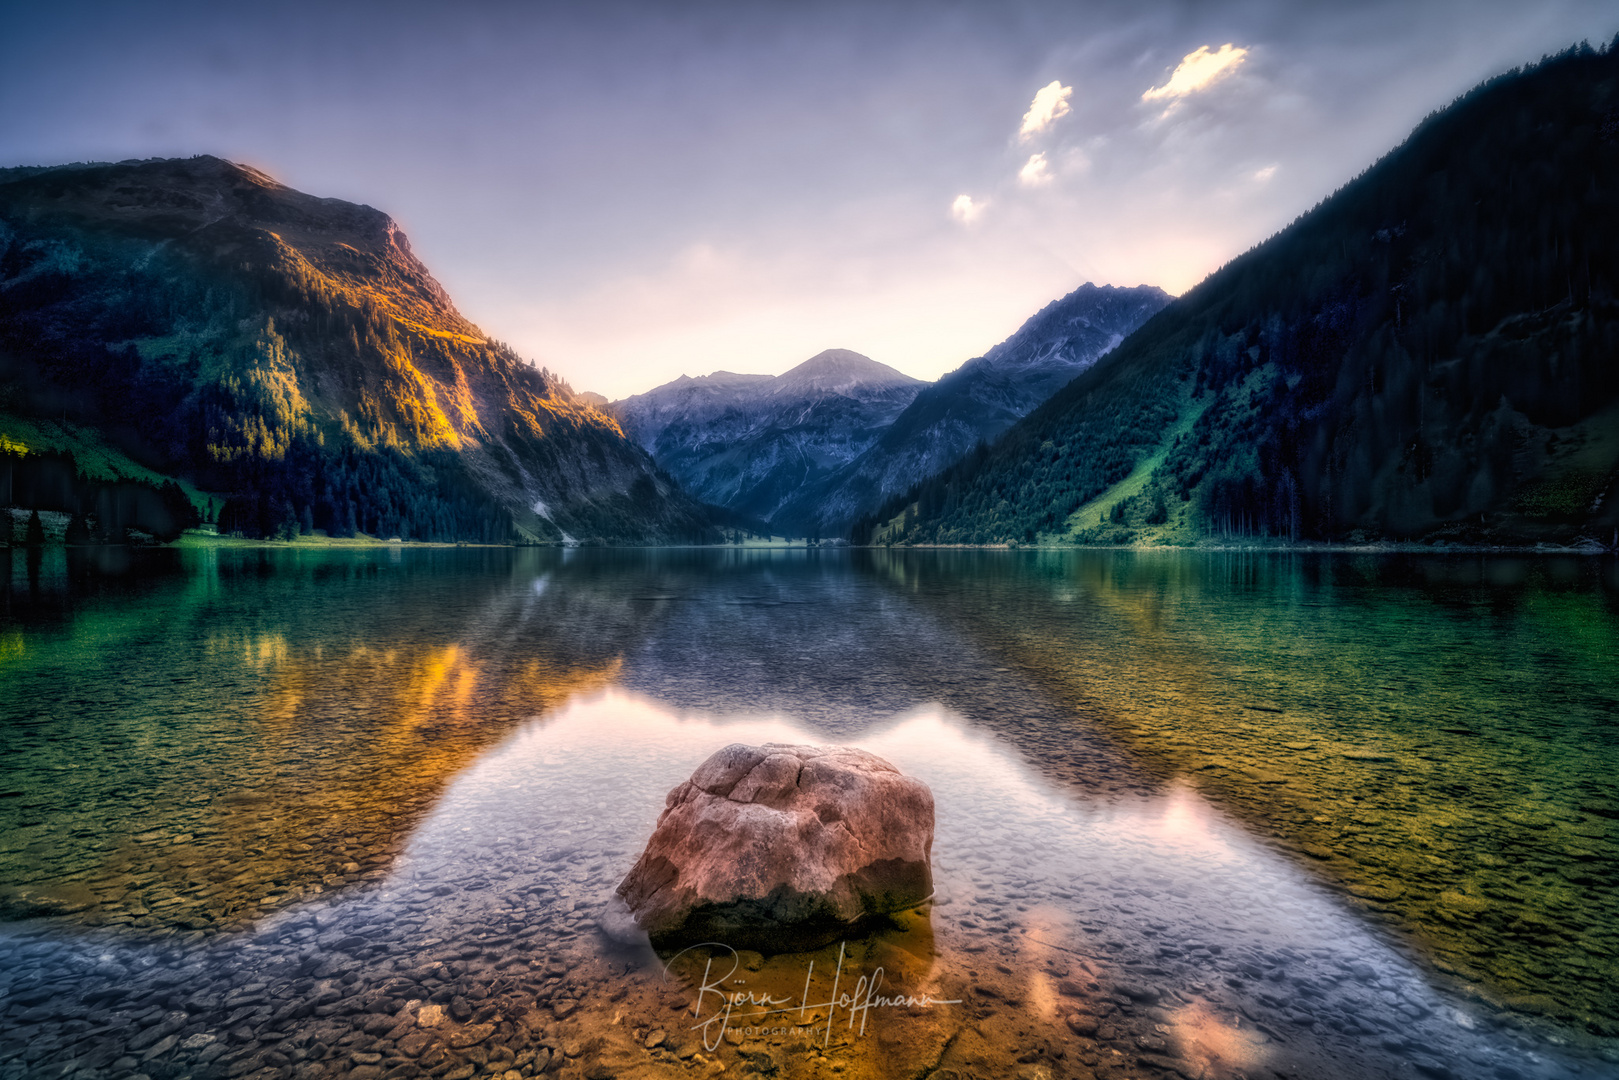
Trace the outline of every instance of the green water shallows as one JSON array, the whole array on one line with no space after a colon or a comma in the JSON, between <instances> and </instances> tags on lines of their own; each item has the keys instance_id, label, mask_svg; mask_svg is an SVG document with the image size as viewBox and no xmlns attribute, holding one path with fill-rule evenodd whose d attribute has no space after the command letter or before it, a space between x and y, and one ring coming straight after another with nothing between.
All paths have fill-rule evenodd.
<instances>
[{"instance_id":1,"label":"green water shallows","mask_svg":"<svg viewBox=\"0 0 1619 1080\"><path fill-rule=\"evenodd\" d=\"M1610 1034L1619 1033L1619 603L1612 564L1591 560L1146 553L1087 558L1041 555L999 562L969 554L905 563L907 579L923 601L954 613L975 637L1167 775L1182 776L1315 861L1356 897L1417 938L1439 965L1519 1009L1549 1013Z\"/></svg>"},{"instance_id":2,"label":"green water shallows","mask_svg":"<svg viewBox=\"0 0 1619 1080\"><path fill-rule=\"evenodd\" d=\"M1611 562L1156 553L295 551L160 552L126 567L13 554L0 632L0 721L7 761L0 796L0 903L16 932L1 945L0 1060L45 1069L72 1039L50 1001L89 997L111 1026L165 1023L119 1005L119 980L180 970L204 992L159 982L154 997L191 1018L162 1053L210 1055L217 1024L269 994L248 1041L202 1064L293 1050L339 1074L353 1052L399 1055L411 1036L356 1026L375 1051L282 1000L345 994L417 1016L437 994L499 1004L486 1042L425 1024L412 1061L500 1044L517 1057L580 1038L621 1074L678 1063L679 1024L643 953L616 954L593 920L646 835L665 791L730 739L860 742L928 780L940 802L940 903L924 921L850 952L968 1004L891 1024L840 1052L855 1075L911 1075L920 1061L996 1076L984 1063L1027 1057L1075 1075L1108 1075L1113 1047L1128 1067L1221 1075L1266 1061L1371 1076L1458 1055L1478 1074L1556 1070L1546 1037L1612 1054L1619 873L1615 825L1618 612ZM790 1074L814 1075L828 1060L787 1035L703 1052L744 1065L766 1051ZM802 979L804 958L768 959L753 970L760 985ZM1401 958L1411 944L1449 979ZM671 1042L648 1049L655 1014Z\"/></svg>"}]
</instances>

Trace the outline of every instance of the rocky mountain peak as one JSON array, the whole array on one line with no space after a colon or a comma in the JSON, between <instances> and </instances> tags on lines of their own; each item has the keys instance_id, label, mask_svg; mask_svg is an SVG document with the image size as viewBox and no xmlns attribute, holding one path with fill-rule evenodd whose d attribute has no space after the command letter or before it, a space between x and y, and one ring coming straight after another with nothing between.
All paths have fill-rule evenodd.
<instances>
[{"instance_id":1,"label":"rocky mountain peak","mask_svg":"<svg viewBox=\"0 0 1619 1080\"><path fill-rule=\"evenodd\" d=\"M910 386L920 387L922 382L854 351L843 349L827 349L780 375L773 390L774 394L846 394L859 390L882 390Z\"/></svg>"},{"instance_id":2,"label":"rocky mountain peak","mask_svg":"<svg viewBox=\"0 0 1619 1080\"><path fill-rule=\"evenodd\" d=\"M702 510L668 484L614 422L466 321L412 250L397 223L376 208L297 192L254 168L213 157L0 170L0 397L9 412L116 437L122 452L206 490L229 493L218 524L253 536L303 531L474 540L659 539L702 535L707 526Z\"/></svg>"},{"instance_id":3,"label":"rocky mountain peak","mask_svg":"<svg viewBox=\"0 0 1619 1080\"><path fill-rule=\"evenodd\" d=\"M182 246L197 254L230 265L246 264L295 279L322 278L328 284L388 309L429 329L481 340L482 336L455 308L448 295L414 254L397 221L371 206L305 194L283 184L254 167L207 155L181 159L161 159L0 170L0 185L10 206L26 206L32 220Z\"/></svg>"},{"instance_id":4,"label":"rocky mountain peak","mask_svg":"<svg viewBox=\"0 0 1619 1080\"><path fill-rule=\"evenodd\" d=\"M717 371L705 377L683 377L609 406L627 434L649 452L682 486L702 499L763 522L803 486L829 473L865 450L926 384L851 350L829 348L779 376Z\"/></svg>"},{"instance_id":5,"label":"rocky mountain peak","mask_svg":"<svg viewBox=\"0 0 1619 1080\"><path fill-rule=\"evenodd\" d=\"M1098 286L1088 281L1065 296L1053 301L1027 320L1018 331L971 364L1004 372L1056 365L1071 369L1067 373L1070 377L1120 343L1131 331L1174 299L1157 286Z\"/></svg>"}]
</instances>

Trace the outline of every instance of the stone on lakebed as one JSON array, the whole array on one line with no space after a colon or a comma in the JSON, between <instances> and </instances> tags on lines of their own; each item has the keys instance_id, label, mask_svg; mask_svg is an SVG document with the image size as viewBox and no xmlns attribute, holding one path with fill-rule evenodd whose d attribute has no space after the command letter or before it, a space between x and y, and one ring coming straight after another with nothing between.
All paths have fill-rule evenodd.
<instances>
[{"instance_id":1,"label":"stone on lakebed","mask_svg":"<svg viewBox=\"0 0 1619 1080\"><path fill-rule=\"evenodd\" d=\"M852 747L732 744L714 754L685 782L673 789L646 848L617 891L629 914L659 948L710 942L773 953L813 949L837 939L864 920L916 907L932 895L931 855L935 807L930 789L876 755Z\"/></svg>"}]
</instances>

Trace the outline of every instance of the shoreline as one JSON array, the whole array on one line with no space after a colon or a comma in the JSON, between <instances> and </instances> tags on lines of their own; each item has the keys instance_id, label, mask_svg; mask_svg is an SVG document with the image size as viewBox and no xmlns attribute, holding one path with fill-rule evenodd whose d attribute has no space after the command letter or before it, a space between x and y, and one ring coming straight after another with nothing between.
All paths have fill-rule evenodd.
<instances>
[{"instance_id":1,"label":"shoreline","mask_svg":"<svg viewBox=\"0 0 1619 1080\"><path fill-rule=\"evenodd\" d=\"M170 543L69 545L50 535L37 549L110 550L198 550L221 549L299 550L446 549L517 550L676 550L812 552L851 551L1105 552L1242 554L1431 555L1441 556L1484 555L1613 557L1619 554L1619 549L1593 543L1577 545L1484 545L1428 544L1403 542L1271 544L1252 543L1084 545L999 544L817 544L799 543L735 545L727 544L507 544L463 541L384 540L373 537L301 537L291 541L189 533ZM7 551L31 551L27 544L0 544Z\"/></svg>"},{"instance_id":2,"label":"shoreline","mask_svg":"<svg viewBox=\"0 0 1619 1080\"><path fill-rule=\"evenodd\" d=\"M1303 544L1207 544L1185 545L1163 544L1091 545L993 544L961 544L849 545L862 550L943 550L1071 552L1094 551L1247 553L1256 554L1425 554L1446 555L1469 554L1566 555L1617 555L1619 549L1592 544L1575 546L1539 544L1533 546L1433 544L1401 542L1374 542L1359 544L1318 542Z\"/></svg>"},{"instance_id":3,"label":"shoreline","mask_svg":"<svg viewBox=\"0 0 1619 1080\"><path fill-rule=\"evenodd\" d=\"M496 548L517 546L509 545L463 542L386 540L368 536L346 537L307 536L292 540L259 539L215 535L188 531L179 539L170 543L151 546L158 548L199 550L214 548L246 548L300 550L424 548Z\"/></svg>"}]
</instances>

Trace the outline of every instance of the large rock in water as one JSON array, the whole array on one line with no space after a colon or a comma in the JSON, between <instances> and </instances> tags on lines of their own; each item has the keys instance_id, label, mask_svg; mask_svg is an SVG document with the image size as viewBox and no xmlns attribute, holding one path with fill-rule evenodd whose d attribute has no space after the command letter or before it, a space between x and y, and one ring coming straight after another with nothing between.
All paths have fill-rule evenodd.
<instances>
[{"instance_id":1,"label":"large rock in water","mask_svg":"<svg viewBox=\"0 0 1619 1080\"><path fill-rule=\"evenodd\" d=\"M875 755L849 746L731 745L714 754L684 783L672 790L646 849L617 890L636 921L659 947L709 942L769 952L811 949L837 939L864 919L915 907L933 894L930 859L934 828L934 805L930 788Z\"/></svg>"}]
</instances>

